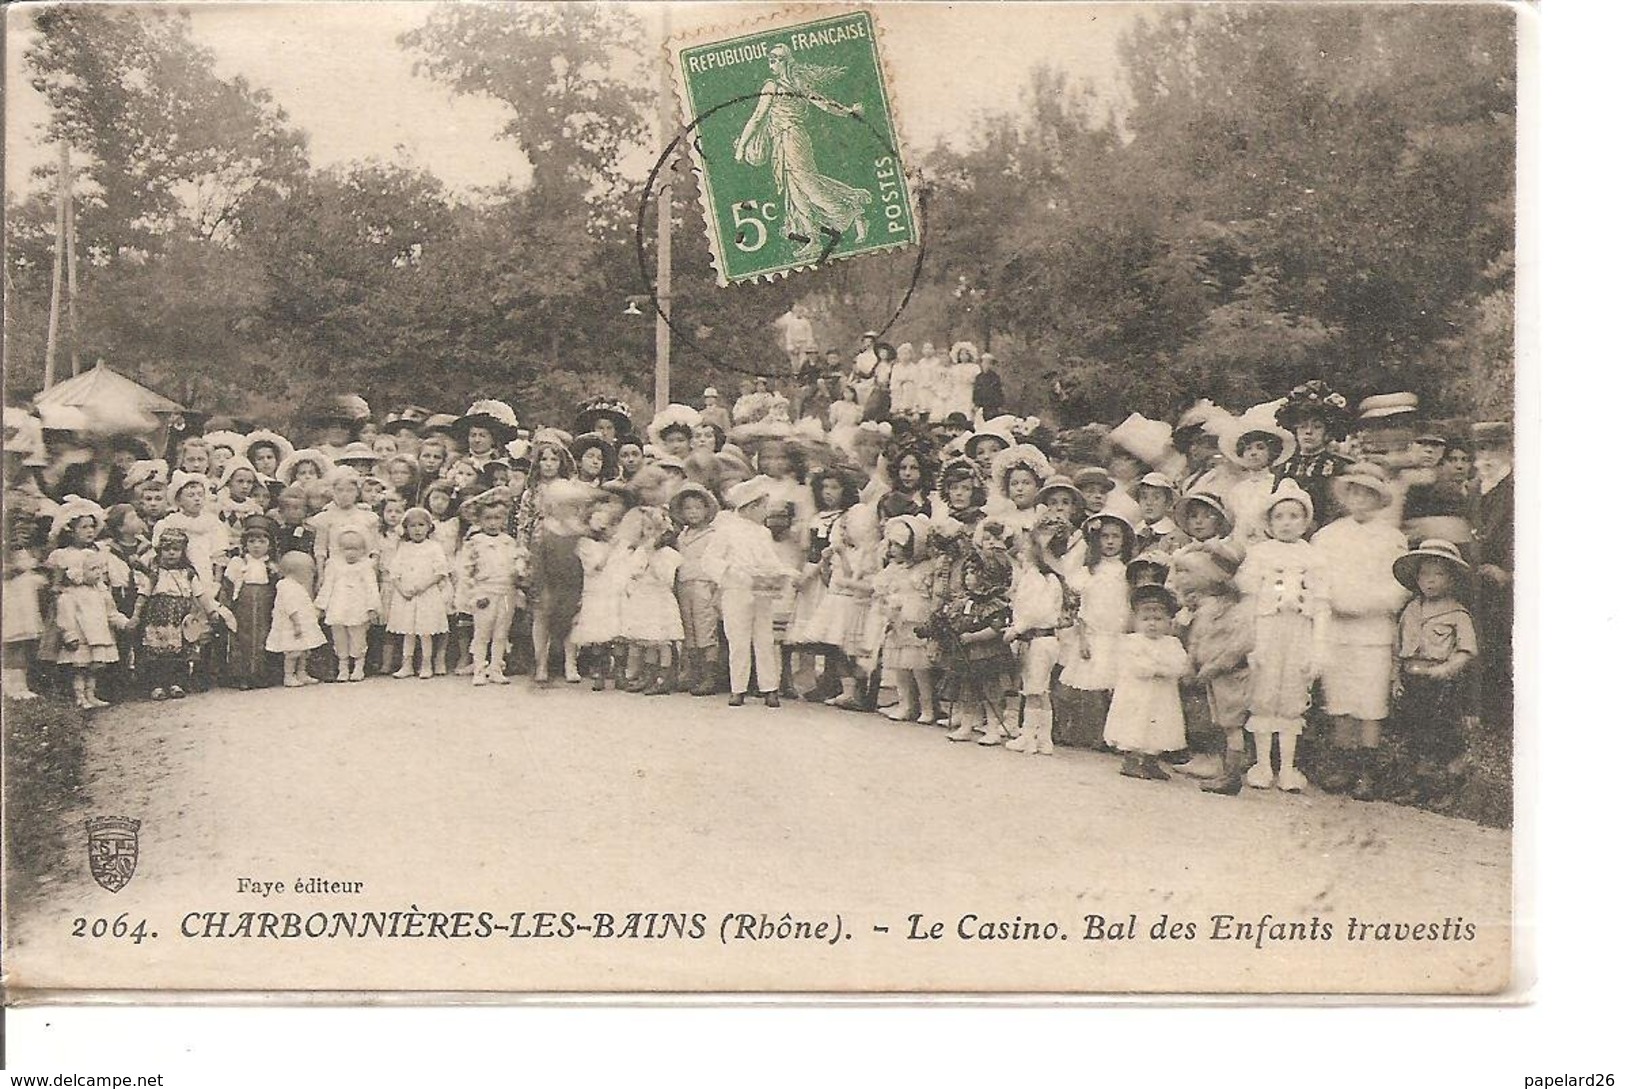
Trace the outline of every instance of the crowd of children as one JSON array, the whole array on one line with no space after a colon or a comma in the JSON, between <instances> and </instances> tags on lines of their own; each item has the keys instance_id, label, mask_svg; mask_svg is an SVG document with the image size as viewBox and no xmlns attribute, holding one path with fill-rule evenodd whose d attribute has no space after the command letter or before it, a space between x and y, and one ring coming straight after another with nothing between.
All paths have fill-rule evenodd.
<instances>
[{"instance_id":1,"label":"crowd of children","mask_svg":"<svg viewBox=\"0 0 1625 1089\"><path fill-rule=\"evenodd\" d=\"M175 436L163 453L130 436L91 440L45 429L23 409L6 409L6 695L28 699L32 685L58 683L86 710L115 697L173 700L214 684L250 688L462 676L476 686L563 681L623 692L811 701L944 729L947 740L1049 756L1058 744L1119 753L1123 775L1158 781L1184 771L1215 793L1318 787L1359 797L1424 801L1451 787L1470 731L1484 721L1509 729L1510 495L1510 428L1473 424L1471 436L1423 427L1414 395L1377 394L1355 408L1322 382L1235 414L1202 400L1172 424L1134 415L1117 426L1054 434L1037 419L921 410L906 386L879 420L833 410L796 419L789 400L764 388L748 408L668 406L637 435L626 405L606 398L583 403L570 428L524 428L508 403L481 399L458 417L407 406L376 421L356 396L308 408L302 449L272 430L238 428ZM1298 743L1308 729L1317 739L1307 769Z\"/></svg>"}]
</instances>

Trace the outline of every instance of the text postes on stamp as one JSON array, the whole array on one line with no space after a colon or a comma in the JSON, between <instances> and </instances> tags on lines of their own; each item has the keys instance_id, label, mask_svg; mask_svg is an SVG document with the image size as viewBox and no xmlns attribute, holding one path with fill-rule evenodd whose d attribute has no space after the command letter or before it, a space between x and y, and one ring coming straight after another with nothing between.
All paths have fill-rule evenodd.
<instances>
[{"instance_id":1,"label":"text postes on stamp","mask_svg":"<svg viewBox=\"0 0 1625 1089\"><path fill-rule=\"evenodd\" d=\"M735 35L672 44L671 51L685 119L693 135L713 259L721 284L768 277L828 261L918 243L918 231L901 157L872 14L862 10Z\"/></svg>"}]
</instances>

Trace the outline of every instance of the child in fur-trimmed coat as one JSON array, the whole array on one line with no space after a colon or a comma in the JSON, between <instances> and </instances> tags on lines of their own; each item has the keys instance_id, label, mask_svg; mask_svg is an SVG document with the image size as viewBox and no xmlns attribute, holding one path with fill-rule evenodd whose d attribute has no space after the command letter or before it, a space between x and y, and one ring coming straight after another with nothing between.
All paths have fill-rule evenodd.
<instances>
[{"instance_id":1,"label":"child in fur-trimmed coat","mask_svg":"<svg viewBox=\"0 0 1625 1089\"><path fill-rule=\"evenodd\" d=\"M1212 723L1224 731L1225 749L1221 773L1202 785L1205 792L1232 795L1240 794L1248 765L1245 728L1250 677L1248 658L1253 646L1253 625L1233 580L1239 566L1238 549L1215 541L1182 549L1173 557L1172 587L1189 618L1185 641L1196 680L1201 686Z\"/></svg>"}]
</instances>

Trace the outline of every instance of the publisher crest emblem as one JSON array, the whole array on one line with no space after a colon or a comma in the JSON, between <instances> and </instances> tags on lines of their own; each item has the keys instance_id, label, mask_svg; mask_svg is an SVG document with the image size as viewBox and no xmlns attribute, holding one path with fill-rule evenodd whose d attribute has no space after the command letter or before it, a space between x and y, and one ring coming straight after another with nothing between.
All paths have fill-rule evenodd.
<instances>
[{"instance_id":1,"label":"publisher crest emblem","mask_svg":"<svg viewBox=\"0 0 1625 1089\"><path fill-rule=\"evenodd\" d=\"M105 816L87 819L88 859L91 875L99 885L110 892L117 893L129 882L135 871L138 859L138 834L141 821L124 817Z\"/></svg>"}]
</instances>

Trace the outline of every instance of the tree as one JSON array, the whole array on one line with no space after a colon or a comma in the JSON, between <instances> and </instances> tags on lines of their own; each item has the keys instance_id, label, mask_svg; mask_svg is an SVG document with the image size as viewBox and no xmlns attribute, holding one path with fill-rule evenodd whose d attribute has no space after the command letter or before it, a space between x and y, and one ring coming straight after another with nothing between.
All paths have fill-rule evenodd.
<instances>
[{"instance_id":1,"label":"tree","mask_svg":"<svg viewBox=\"0 0 1625 1089\"><path fill-rule=\"evenodd\" d=\"M403 34L401 44L418 55L414 69L447 83L457 94L489 96L508 105L514 113L502 132L517 141L532 166L531 193L538 209L562 227L569 220L591 219L590 207L595 197L602 209L630 187L615 169L624 148L646 137L651 91L625 83L616 72L645 63L646 53L638 24L628 13L605 5L548 4L489 6L446 5L436 8L422 27Z\"/></svg>"},{"instance_id":2,"label":"tree","mask_svg":"<svg viewBox=\"0 0 1625 1089\"><path fill-rule=\"evenodd\" d=\"M1121 45L1130 103L1116 118L1066 101L1053 74L1035 73L1033 98L1019 119L996 118L965 152L938 150L928 162L938 192L933 233L949 266L972 266L988 300L988 332L1019 333L1030 357L1057 362L1050 377L1070 418L1112 419L1132 408L1170 412L1200 394L1246 403L1311 377L1325 377L1353 396L1411 388L1438 414L1468 411L1476 381L1509 388L1514 110L1515 19L1507 9L1373 6L1187 8L1143 19Z\"/></svg>"},{"instance_id":3,"label":"tree","mask_svg":"<svg viewBox=\"0 0 1625 1089\"><path fill-rule=\"evenodd\" d=\"M243 205L257 193L286 188L306 170L303 139L264 93L214 73L215 56L192 41L186 15L149 9L61 5L34 12L38 38L24 56L31 80L52 108L47 137L68 142L87 167L75 183L79 295L77 345L82 359L102 357L184 400L242 376L256 352L255 327L263 280L232 244ZM31 335L49 304L54 218L49 199L38 192L8 210L8 359L41 352ZM47 192L57 187L53 166L36 176Z\"/></svg>"},{"instance_id":4,"label":"tree","mask_svg":"<svg viewBox=\"0 0 1625 1089\"><path fill-rule=\"evenodd\" d=\"M264 91L251 89L243 79L223 80L214 72L215 55L192 41L186 14L149 8L85 5L54 5L40 8L33 17L40 36L25 55L32 85L45 96L53 114L48 137L66 140L89 157L90 192L77 224L82 248L115 259L128 250L145 251L178 231L209 240L229 233L234 215L247 195L260 186L282 184L305 169L304 139Z\"/></svg>"}]
</instances>

